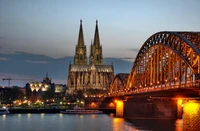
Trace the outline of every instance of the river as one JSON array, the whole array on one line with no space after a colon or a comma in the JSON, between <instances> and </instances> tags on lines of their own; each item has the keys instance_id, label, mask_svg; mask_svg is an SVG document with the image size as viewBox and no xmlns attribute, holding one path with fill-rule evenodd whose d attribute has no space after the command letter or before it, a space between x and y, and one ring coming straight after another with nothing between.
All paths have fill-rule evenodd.
<instances>
[{"instance_id":1,"label":"river","mask_svg":"<svg viewBox=\"0 0 200 131\"><path fill-rule=\"evenodd\" d=\"M117 118L113 116L104 114L92 115L76 115L56 114L11 114L7 115L0 115L0 131L182 131L182 120L162 119L152 119L148 118L138 119L139 118L131 119Z\"/></svg>"}]
</instances>

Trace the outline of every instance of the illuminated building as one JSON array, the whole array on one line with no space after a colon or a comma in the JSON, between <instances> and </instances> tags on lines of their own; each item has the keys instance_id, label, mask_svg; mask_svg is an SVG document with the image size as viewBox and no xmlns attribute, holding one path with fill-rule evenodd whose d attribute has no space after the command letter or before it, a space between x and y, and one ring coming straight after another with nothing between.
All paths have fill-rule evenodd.
<instances>
[{"instance_id":1,"label":"illuminated building","mask_svg":"<svg viewBox=\"0 0 200 131\"><path fill-rule=\"evenodd\" d=\"M84 43L84 38L82 24L82 19L80 22L80 28L79 33L78 42L76 46L74 60L74 64L70 63L69 68L68 80L67 81L68 93L73 93L79 90L95 89L106 90L108 89L112 79L114 75L114 70L113 65L104 65L103 62L102 45L100 45L100 41L98 27L98 21L96 21L96 26L95 31L94 38L93 42L91 42L90 48L89 65L87 62L87 53L86 46Z\"/></svg>"},{"instance_id":2,"label":"illuminated building","mask_svg":"<svg viewBox=\"0 0 200 131\"><path fill-rule=\"evenodd\" d=\"M51 85L51 78L48 77L48 73L47 73L45 78L44 78L42 82L31 82L30 84L30 88L32 92L34 91L38 92L39 90L44 91L48 91L46 90L50 89Z\"/></svg>"},{"instance_id":3,"label":"illuminated building","mask_svg":"<svg viewBox=\"0 0 200 131\"><path fill-rule=\"evenodd\" d=\"M30 88L31 92L32 92L32 96L30 96L34 98L32 98L33 100L33 101L41 98L42 93L45 93L47 91L52 91L50 92L54 93L54 98L57 99L63 99L65 93L66 87L66 85L59 84L55 84L51 82L52 79L48 77L48 73L47 73L45 78L42 78L44 79L40 82L36 81L37 82L31 82L26 85L26 88Z\"/></svg>"}]
</instances>

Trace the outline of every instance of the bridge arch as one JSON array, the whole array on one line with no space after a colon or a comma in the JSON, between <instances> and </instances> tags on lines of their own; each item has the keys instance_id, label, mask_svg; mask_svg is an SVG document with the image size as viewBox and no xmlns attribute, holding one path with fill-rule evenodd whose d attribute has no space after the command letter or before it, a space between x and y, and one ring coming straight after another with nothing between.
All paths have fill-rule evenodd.
<instances>
[{"instance_id":1,"label":"bridge arch","mask_svg":"<svg viewBox=\"0 0 200 131\"><path fill-rule=\"evenodd\" d=\"M185 87L189 87L196 86L196 81L200 79L200 32L158 32L147 39L139 51L133 64L126 86L126 88L131 88L135 90L140 89L149 90L149 88L155 88L159 87L164 88Z\"/></svg>"},{"instance_id":2,"label":"bridge arch","mask_svg":"<svg viewBox=\"0 0 200 131\"><path fill-rule=\"evenodd\" d=\"M110 85L110 93L125 92L125 90L124 90L126 86L128 77L130 75L127 73L120 73L116 74L112 81Z\"/></svg>"}]
</instances>

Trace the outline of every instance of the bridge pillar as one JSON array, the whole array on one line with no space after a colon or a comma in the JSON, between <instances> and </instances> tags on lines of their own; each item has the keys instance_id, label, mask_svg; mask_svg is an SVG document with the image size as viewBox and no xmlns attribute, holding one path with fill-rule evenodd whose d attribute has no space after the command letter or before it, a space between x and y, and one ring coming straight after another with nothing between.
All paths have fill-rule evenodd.
<instances>
[{"instance_id":1,"label":"bridge pillar","mask_svg":"<svg viewBox=\"0 0 200 131\"><path fill-rule=\"evenodd\" d=\"M121 100L117 101L116 102L116 117L123 117L124 115L124 102Z\"/></svg>"},{"instance_id":2,"label":"bridge pillar","mask_svg":"<svg viewBox=\"0 0 200 131\"><path fill-rule=\"evenodd\" d=\"M183 112L183 103L181 99L180 98L177 102L177 118L182 118Z\"/></svg>"},{"instance_id":3,"label":"bridge pillar","mask_svg":"<svg viewBox=\"0 0 200 131\"><path fill-rule=\"evenodd\" d=\"M176 101L168 99L160 98L144 99L130 98L132 99L128 99L124 104L124 117L146 117L163 118L177 118L177 105Z\"/></svg>"},{"instance_id":4,"label":"bridge pillar","mask_svg":"<svg viewBox=\"0 0 200 131\"><path fill-rule=\"evenodd\" d=\"M200 131L200 125L199 127L200 123L200 101L191 100L193 101L189 101L185 103L184 102L183 111L183 130L186 131Z\"/></svg>"}]
</instances>

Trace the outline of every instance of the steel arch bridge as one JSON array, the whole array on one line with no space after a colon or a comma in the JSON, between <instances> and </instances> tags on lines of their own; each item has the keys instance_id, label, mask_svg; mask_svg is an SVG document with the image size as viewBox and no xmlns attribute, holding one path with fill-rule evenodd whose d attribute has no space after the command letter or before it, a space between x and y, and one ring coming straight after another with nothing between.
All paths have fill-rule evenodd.
<instances>
[{"instance_id":1,"label":"steel arch bridge","mask_svg":"<svg viewBox=\"0 0 200 131\"><path fill-rule=\"evenodd\" d=\"M173 88L191 88L200 87L200 32L170 32L164 31L166 32L159 32L154 34L148 38L142 46L138 53L134 62L131 70L126 84L123 84L123 91L126 91L127 94L129 90L133 93L147 92L161 90L169 90ZM113 87L115 79L110 87L110 93L112 94L118 90L117 86ZM116 79L119 78L119 76L115 76Z\"/></svg>"},{"instance_id":2,"label":"steel arch bridge","mask_svg":"<svg viewBox=\"0 0 200 131\"><path fill-rule=\"evenodd\" d=\"M120 94L124 94L126 91L127 90L123 87L126 87L127 82L129 74L127 73L120 73L116 74L112 81L110 85L110 91L109 92L117 93Z\"/></svg>"}]
</instances>

